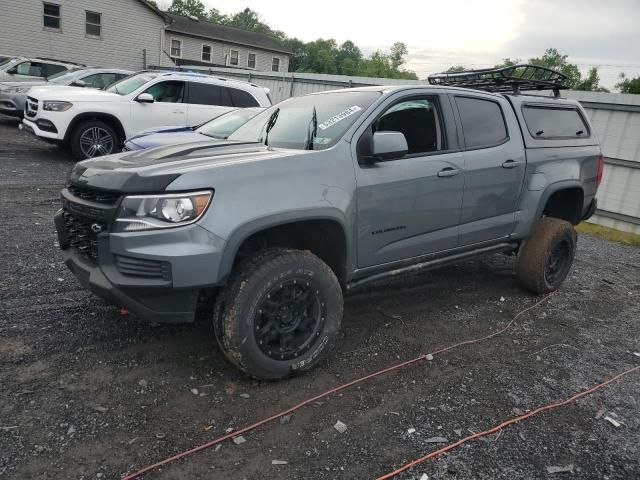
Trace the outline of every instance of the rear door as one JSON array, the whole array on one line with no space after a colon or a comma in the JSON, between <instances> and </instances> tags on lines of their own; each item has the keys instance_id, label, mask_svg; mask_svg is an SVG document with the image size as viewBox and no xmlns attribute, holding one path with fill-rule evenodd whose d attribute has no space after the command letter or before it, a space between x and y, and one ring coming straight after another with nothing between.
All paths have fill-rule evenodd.
<instances>
[{"instance_id":1,"label":"rear door","mask_svg":"<svg viewBox=\"0 0 640 480\"><path fill-rule=\"evenodd\" d=\"M455 248L458 244L458 231L464 184L464 158L458 147L454 116L446 94L425 93L417 94L403 92L386 102L360 136L357 145L358 164L356 165L358 246L358 268L365 268ZM363 162L369 140L376 131L399 131L405 135L409 150L403 158L369 164Z\"/></svg>"},{"instance_id":2,"label":"rear door","mask_svg":"<svg viewBox=\"0 0 640 480\"><path fill-rule=\"evenodd\" d=\"M525 166L524 148L521 134L514 114L508 101L499 95L466 94L452 94L452 102L456 109L463 138L465 183L460 225L460 245L464 246L506 237L512 233L515 223L519 200L524 178Z\"/></svg>"},{"instance_id":3,"label":"rear door","mask_svg":"<svg viewBox=\"0 0 640 480\"><path fill-rule=\"evenodd\" d=\"M197 82L188 82L187 121L187 125L198 125L217 117L225 113L234 109L231 96L228 88L219 85Z\"/></svg>"},{"instance_id":4,"label":"rear door","mask_svg":"<svg viewBox=\"0 0 640 480\"><path fill-rule=\"evenodd\" d=\"M142 103L135 100L131 101L131 131L127 133L129 137L143 130L155 127L166 126L185 126L187 121L187 110L184 102L186 94L185 82L172 80L157 82L143 91L150 94L154 97L154 103Z\"/></svg>"}]
</instances>

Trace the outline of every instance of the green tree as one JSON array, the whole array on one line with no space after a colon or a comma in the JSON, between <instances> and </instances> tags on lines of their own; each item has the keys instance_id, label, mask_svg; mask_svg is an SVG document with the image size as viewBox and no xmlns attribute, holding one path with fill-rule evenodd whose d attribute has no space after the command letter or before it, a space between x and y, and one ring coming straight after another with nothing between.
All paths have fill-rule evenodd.
<instances>
[{"instance_id":1,"label":"green tree","mask_svg":"<svg viewBox=\"0 0 640 480\"><path fill-rule=\"evenodd\" d=\"M408 50L406 46L403 42L395 42L392 46L390 50L389 59L391 66L393 70L399 70L402 64L405 63L405 57L408 53Z\"/></svg>"},{"instance_id":2,"label":"green tree","mask_svg":"<svg viewBox=\"0 0 640 480\"><path fill-rule=\"evenodd\" d=\"M302 68L306 53L306 46L304 42L296 38L288 38L284 40L283 45L288 48L291 53L289 60L289 71L293 72L298 71Z\"/></svg>"},{"instance_id":3,"label":"green tree","mask_svg":"<svg viewBox=\"0 0 640 480\"><path fill-rule=\"evenodd\" d=\"M590 91L608 92L609 90L599 85L600 79L597 67L592 67L584 78L581 77L580 81L573 87L577 90Z\"/></svg>"},{"instance_id":4,"label":"green tree","mask_svg":"<svg viewBox=\"0 0 640 480\"><path fill-rule=\"evenodd\" d=\"M620 90L621 93L634 94L640 94L640 76L632 78L628 78L625 73L620 73L620 82L615 85L616 89Z\"/></svg>"},{"instance_id":5,"label":"green tree","mask_svg":"<svg viewBox=\"0 0 640 480\"><path fill-rule=\"evenodd\" d=\"M360 68L360 64L362 59L362 52L352 41L348 40L339 46L336 56L338 74L349 75L357 75Z\"/></svg>"},{"instance_id":6,"label":"green tree","mask_svg":"<svg viewBox=\"0 0 640 480\"><path fill-rule=\"evenodd\" d=\"M556 48L548 48L541 57L529 58L529 64L537 65L555 70L563 74L566 78L565 82L568 87L573 89L578 85L581 80L581 74L577 66L568 62L568 55L561 55Z\"/></svg>"},{"instance_id":7,"label":"green tree","mask_svg":"<svg viewBox=\"0 0 640 480\"><path fill-rule=\"evenodd\" d=\"M205 5L199 0L172 0L171 5L167 11L171 14L179 15L184 16L193 16L205 20L209 17L206 12Z\"/></svg>"},{"instance_id":8,"label":"green tree","mask_svg":"<svg viewBox=\"0 0 640 480\"><path fill-rule=\"evenodd\" d=\"M274 30L267 24L262 21L260 15L256 12L247 7L242 11L227 17L224 23L229 26L265 34L279 41L283 41L287 38L283 31Z\"/></svg>"},{"instance_id":9,"label":"green tree","mask_svg":"<svg viewBox=\"0 0 640 480\"><path fill-rule=\"evenodd\" d=\"M215 8L211 8L208 13L207 16L207 20L213 23L220 24L226 24L229 20L227 16L223 14L221 14L219 10Z\"/></svg>"},{"instance_id":10,"label":"green tree","mask_svg":"<svg viewBox=\"0 0 640 480\"><path fill-rule=\"evenodd\" d=\"M468 70L465 66L461 65L455 65L453 66L452 66L445 71L445 73L460 73L465 71Z\"/></svg>"},{"instance_id":11,"label":"green tree","mask_svg":"<svg viewBox=\"0 0 640 480\"><path fill-rule=\"evenodd\" d=\"M501 63L494 66L497 68L509 67L517 65L521 63L521 60L516 58L517 59L512 59L508 57L504 58L503 58Z\"/></svg>"}]
</instances>

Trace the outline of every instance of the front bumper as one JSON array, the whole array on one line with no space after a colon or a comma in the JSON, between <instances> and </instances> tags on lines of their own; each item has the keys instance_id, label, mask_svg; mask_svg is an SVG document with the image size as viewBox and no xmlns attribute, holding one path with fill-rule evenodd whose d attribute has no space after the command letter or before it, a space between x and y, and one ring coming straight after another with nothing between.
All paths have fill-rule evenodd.
<instances>
[{"instance_id":1,"label":"front bumper","mask_svg":"<svg viewBox=\"0 0 640 480\"><path fill-rule=\"evenodd\" d=\"M9 94L0 92L0 113L7 115L18 117L23 117L26 100L26 94Z\"/></svg>"},{"instance_id":2,"label":"front bumper","mask_svg":"<svg viewBox=\"0 0 640 480\"><path fill-rule=\"evenodd\" d=\"M147 321L162 322L192 322L195 318L199 298L203 291L219 285L220 281L217 274L225 241L196 224L174 229L121 233L97 233L97 259L87 257L68 243L62 209L54 215L64 262L84 287L114 305L127 308L130 312ZM162 270L156 270L154 265L162 265Z\"/></svg>"},{"instance_id":3,"label":"front bumper","mask_svg":"<svg viewBox=\"0 0 640 480\"><path fill-rule=\"evenodd\" d=\"M53 142L60 142L64 140L64 136L61 135L54 123L47 119L42 119L40 118L33 120L24 117L20 126L21 129L37 136L45 140L49 140ZM44 126L42 122L48 122Z\"/></svg>"}]
</instances>

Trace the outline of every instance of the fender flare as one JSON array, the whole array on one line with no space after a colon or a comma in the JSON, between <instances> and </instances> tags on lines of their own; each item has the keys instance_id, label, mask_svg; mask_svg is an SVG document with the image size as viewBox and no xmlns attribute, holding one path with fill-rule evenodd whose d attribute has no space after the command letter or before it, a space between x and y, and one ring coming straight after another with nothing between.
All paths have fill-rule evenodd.
<instances>
[{"instance_id":1,"label":"fender flare","mask_svg":"<svg viewBox=\"0 0 640 480\"><path fill-rule=\"evenodd\" d=\"M550 197L558 191L574 188L578 188L582 192L583 198L583 205L584 203L584 186L577 180L562 180L557 182L550 184L544 189L539 201L535 217L537 223L540 219ZM583 206L582 204L580 211L582 213Z\"/></svg>"},{"instance_id":2,"label":"fender flare","mask_svg":"<svg viewBox=\"0 0 640 480\"><path fill-rule=\"evenodd\" d=\"M312 211L304 210L289 211L255 219L245 223L236 228L227 238L220 262L219 271L219 277L226 281L232 270L235 259L239 249L243 242L251 236L261 231L271 228L288 224L316 220L328 220L337 223L340 227L344 235L346 250L346 265L350 265L353 253L351 246L352 243L347 233L349 231L346 227L347 223L343 212L334 208L326 207L328 208L313 209Z\"/></svg>"}]
</instances>

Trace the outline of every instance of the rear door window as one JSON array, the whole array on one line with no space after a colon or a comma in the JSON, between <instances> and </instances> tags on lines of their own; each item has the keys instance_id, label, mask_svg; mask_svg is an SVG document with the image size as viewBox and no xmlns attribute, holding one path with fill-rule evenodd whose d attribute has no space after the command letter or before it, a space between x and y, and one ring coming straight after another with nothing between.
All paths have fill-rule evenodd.
<instances>
[{"instance_id":1,"label":"rear door window","mask_svg":"<svg viewBox=\"0 0 640 480\"><path fill-rule=\"evenodd\" d=\"M528 130L533 138L543 139L566 138L584 138L589 137L589 131L584 120L578 110L572 107L564 108L539 106L525 105L522 110Z\"/></svg>"},{"instance_id":2,"label":"rear door window","mask_svg":"<svg viewBox=\"0 0 640 480\"><path fill-rule=\"evenodd\" d=\"M509 138L504 118L501 107L497 102L490 100L477 98L456 96L455 100L460 115L466 147L469 149L477 149L490 147L502 144Z\"/></svg>"},{"instance_id":3,"label":"rear door window","mask_svg":"<svg viewBox=\"0 0 640 480\"><path fill-rule=\"evenodd\" d=\"M193 82L189 82L189 98L188 103L202 105L228 106L232 106L231 99L227 88L212 84Z\"/></svg>"}]
</instances>

